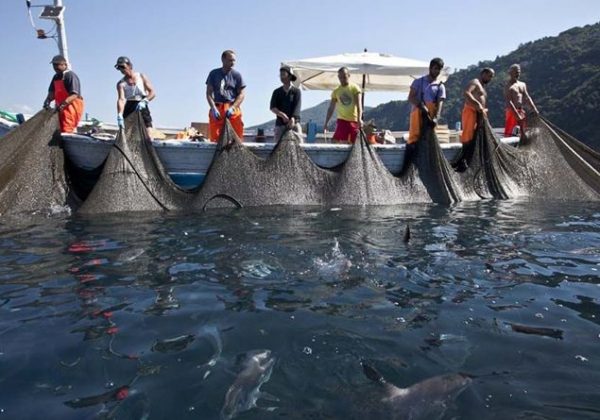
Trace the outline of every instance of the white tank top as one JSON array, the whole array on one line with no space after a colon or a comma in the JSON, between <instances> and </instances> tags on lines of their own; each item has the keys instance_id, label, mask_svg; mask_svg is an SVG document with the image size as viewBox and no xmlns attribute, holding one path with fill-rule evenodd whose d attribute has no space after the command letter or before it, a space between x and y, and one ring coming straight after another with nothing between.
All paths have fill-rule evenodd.
<instances>
[{"instance_id":1,"label":"white tank top","mask_svg":"<svg viewBox=\"0 0 600 420\"><path fill-rule=\"evenodd\" d=\"M144 87L144 83L141 76L141 73L134 73L133 78L136 82L133 84L129 84L124 78L121 80L121 84L124 90L125 99L133 101L139 101L143 99L148 95Z\"/></svg>"}]
</instances>

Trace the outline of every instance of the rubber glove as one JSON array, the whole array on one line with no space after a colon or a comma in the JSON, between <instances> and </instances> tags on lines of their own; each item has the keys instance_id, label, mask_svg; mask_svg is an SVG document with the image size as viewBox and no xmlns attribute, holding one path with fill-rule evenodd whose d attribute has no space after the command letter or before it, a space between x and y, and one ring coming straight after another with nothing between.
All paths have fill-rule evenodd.
<instances>
[{"instance_id":1,"label":"rubber glove","mask_svg":"<svg viewBox=\"0 0 600 420\"><path fill-rule=\"evenodd\" d=\"M215 119L219 120L221 117L220 113L219 112L216 108L212 108L211 111L212 114Z\"/></svg>"},{"instance_id":2,"label":"rubber glove","mask_svg":"<svg viewBox=\"0 0 600 420\"><path fill-rule=\"evenodd\" d=\"M148 102L148 101L144 99L140 101L139 101L137 105L136 106L136 111L140 111L147 108Z\"/></svg>"},{"instance_id":3,"label":"rubber glove","mask_svg":"<svg viewBox=\"0 0 600 420\"><path fill-rule=\"evenodd\" d=\"M45 109L49 109L50 107L50 102L51 101L45 100L43 104L43 108Z\"/></svg>"},{"instance_id":4,"label":"rubber glove","mask_svg":"<svg viewBox=\"0 0 600 420\"><path fill-rule=\"evenodd\" d=\"M226 112L226 117L229 118L235 114L235 109L236 111L235 107L230 107Z\"/></svg>"},{"instance_id":5,"label":"rubber glove","mask_svg":"<svg viewBox=\"0 0 600 420\"><path fill-rule=\"evenodd\" d=\"M124 121L123 116L122 114L118 114L117 119L117 123L119 128L124 128Z\"/></svg>"}]
</instances>

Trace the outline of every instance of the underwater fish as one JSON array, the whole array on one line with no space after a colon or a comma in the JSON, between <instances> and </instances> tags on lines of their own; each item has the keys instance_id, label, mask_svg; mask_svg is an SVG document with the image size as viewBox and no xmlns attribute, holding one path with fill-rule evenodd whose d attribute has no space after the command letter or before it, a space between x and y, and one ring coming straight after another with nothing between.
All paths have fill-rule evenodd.
<instances>
[{"instance_id":1,"label":"underwater fish","mask_svg":"<svg viewBox=\"0 0 600 420\"><path fill-rule=\"evenodd\" d=\"M559 329L554 329L542 327L536 327L512 323L508 323L513 331L521 333L545 336L557 339L563 339L563 331Z\"/></svg>"},{"instance_id":2,"label":"underwater fish","mask_svg":"<svg viewBox=\"0 0 600 420\"><path fill-rule=\"evenodd\" d=\"M112 401L119 401L123 400L129 396L131 391L129 385L124 385L109 391L102 394L86 397L81 398L77 398L64 402L64 404L70 407L75 408L81 408L101 404L105 404Z\"/></svg>"},{"instance_id":3,"label":"underwater fish","mask_svg":"<svg viewBox=\"0 0 600 420\"><path fill-rule=\"evenodd\" d=\"M212 325L206 325L201 328L198 334L198 338L206 338L211 344L213 348L214 352L210 360L205 364L209 366L213 366L216 364L222 353L223 347L221 336L219 330L216 326Z\"/></svg>"},{"instance_id":4,"label":"underwater fish","mask_svg":"<svg viewBox=\"0 0 600 420\"><path fill-rule=\"evenodd\" d=\"M185 335L177 337L163 340L158 340L154 343L151 350L163 353L172 352L177 352L186 349L189 344L194 341L195 337L192 335Z\"/></svg>"},{"instance_id":5,"label":"underwater fish","mask_svg":"<svg viewBox=\"0 0 600 420\"><path fill-rule=\"evenodd\" d=\"M233 383L228 390L225 398L225 402L221 412L221 418L225 420L232 419L242 412L249 410L256 407L256 402L261 395L260 387L270 379L273 367L276 360L271 354L271 350L256 350L248 353L243 365L243 369L238 375Z\"/></svg>"},{"instance_id":6,"label":"underwater fish","mask_svg":"<svg viewBox=\"0 0 600 420\"><path fill-rule=\"evenodd\" d=\"M390 406L390 418L405 419L429 419L442 418L448 406L472 381L469 376L462 374L449 374L432 377L412 385L407 388L400 388L387 382L380 373L367 363L361 362L364 374L370 379L381 384L386 393L381 402Z\"/></svg>"}]
</instances>

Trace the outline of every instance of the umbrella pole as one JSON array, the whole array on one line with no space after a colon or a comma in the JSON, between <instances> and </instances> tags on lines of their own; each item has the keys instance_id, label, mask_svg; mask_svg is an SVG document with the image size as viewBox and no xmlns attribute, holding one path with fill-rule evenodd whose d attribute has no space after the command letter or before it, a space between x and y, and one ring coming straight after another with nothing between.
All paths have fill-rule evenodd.
<instances>
[{"instance_id":1,"label":"umbrella pole","mask_svg":"<svg viewBox=\"0 0 600 420\"><path fill-rule=\"evenodd\" d=\"M365 94L366 78L366 74L363 74L362 77L362 87L361 104L363 112L364 114L364 102ZM367 48L364 48L364 53L367 53Z\"/></svg>"},{"instance_id":2,"label":"umbrella pole","mask_svg":"<svg viewBox=\"0 0 600 420\"><path fill-rule=\"evenodd\" d=\"M366 74L363 74L362 77L362 88L361 103L363 111L364 113L364 102L365 94L366 78Z\"/></svg>"}]
</instances>

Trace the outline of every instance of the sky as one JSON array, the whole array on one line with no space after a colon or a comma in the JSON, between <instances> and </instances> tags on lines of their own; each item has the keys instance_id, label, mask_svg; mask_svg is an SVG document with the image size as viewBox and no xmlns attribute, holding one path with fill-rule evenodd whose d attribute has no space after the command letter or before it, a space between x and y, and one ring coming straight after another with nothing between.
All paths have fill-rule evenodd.
<instances>
[{"instance_id":1,"label":"sky","mask_svg":"<svg viewBox=\"0 0 600 420\"><path fill-rule=\"evenodd\" d=\"M247 85L246 98L242 106L245 124L251 126L272 119L269 102L273 89L279 86L278 69L282 61L362 51L379 52L426 61L440 55L452 69L458 69L511 52L521 44L548 36L555 36L569 28L600 22L600 1L596 0L476 0L417 1L389 0L356 1L308 0L289 2L278 0L168 0L63 0L70 63L82 82L82 91L88 115L113 124L116 119L116 84L121 76L113 67L118 56L125 55L131 58L135 69L147 75L154 86L157 96L150 106L156 126L180 127L189 126L190 121L208 121L208 107L205 97L205 81L210 70L221 66L220 55L224 49L234 49L237 54L236 67L242 74ZM28 17L25 0L0 0L0 35L4 69L0 74L0 110L29 113L36 113L42 106L53 72L49 61L58 51L54 39L38 40ZM325 91L303 91L303 109L327 100L331 93ZM365 98L367 106L404 98L396 93L368 93ZM33 9L36 27L51 30L51 22L36 19L42 9ZM31 0L34 5L52 4L54 0Z\"/></svg>"}]
</instances>

